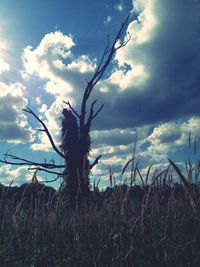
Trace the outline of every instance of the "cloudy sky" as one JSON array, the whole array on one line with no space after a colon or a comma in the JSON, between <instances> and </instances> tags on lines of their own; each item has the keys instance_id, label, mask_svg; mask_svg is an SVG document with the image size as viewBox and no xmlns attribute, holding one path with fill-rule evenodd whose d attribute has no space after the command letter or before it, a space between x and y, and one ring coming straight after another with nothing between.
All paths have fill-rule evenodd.
<instances>
[{"instance_id":1,"label":"cloudy sky","mask_svg":"<svg viewBox=\"0 0 200 267\"><path fill-rule=\"evenodd\" d=\"M127 14L131 12L127 33L131 34L131 39L128 44L117 52L112 63L102 79L95 88L90 100L98 99L99 105L104 104L104 108L94 122L92 129L92 145L91 160L102 154L101 162L93 170L92 180L101 178L101 185L105 186L109 180L109 168L111 168L116 177L120 174L125 164L132 156L137 133L137 143L135 153L141 172L145 174L148 167L152 163L158 168L165 165L168 157L177 162L199 157L200 111L200 76L199 72L200 58L200 2L196 0L96 0L75 1L67 0L26 1L2 0L0 4L0 135L1 159L6 152L32 160L42 161L54 159L59 165L63 161L53 153L46 137L42 133L37 131L38 126L35 120L23 113L22 109L28 106L45 121L57 144L61 144L59 138L62 110L65 106L62 100L69 101L78 112L81 102L81 98L88 80L92 75L105 47L108 33L111 41L115 36ZM32 175L25 167L16 168L0 164L0 182L7 184L13 179L17 185L31 179ZM196 141L197 149L195 156L192 145L188 146L188 138L191 130L191 145ZM41 179L51 178L47 175ZM57 181L53 186L59 186Z\"/></svg>"}]
</instances>

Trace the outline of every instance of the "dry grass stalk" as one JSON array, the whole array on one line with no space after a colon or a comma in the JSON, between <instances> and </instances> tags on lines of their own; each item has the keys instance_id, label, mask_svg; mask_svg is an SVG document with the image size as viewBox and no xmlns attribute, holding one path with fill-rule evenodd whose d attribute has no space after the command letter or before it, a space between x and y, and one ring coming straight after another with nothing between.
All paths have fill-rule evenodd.
<instances>
[{"instance_id":1,"label":"dry grass stalk","mask_svg":"<svg viewBox=\"0 0 200 267\"><path fill-rule=\"evenodd\" d=\"M143 189L145 186L144 180L140 172L138 167L136 167L136 169L138 173L142 183Z\"/></svg>"},{"instance_id":2,"label":"dry grass stalk","mask_svg":"<svg viewBox=\"0 0 200 267\"><path fill-rule=\"evenodd\" d=\"M194 198L192 192L191 187L189 183L179 168L172 160L168 159L170 163L180 178L182 182L183 186L183 187L185 191L188 195L190 199L191 205L193 209L194 212L196 212L197 207L198 207L196 199Z\"/></svg>"},{"instance_id":3,"label":"dry grass stalk","mask_svg":"<svg viewBox=\"0 0 200 267\"><path fill-rule=\"evenodd\" d=\"M134 159L134 157L129 160L128 161L123 168L121 175L123 175L126 170L128 166Z\"/></svg>"},{"instance_id":4,"label":"dry grass stalk","mask_svg":"<svg viewBox=\"0 0 200 267\"><path fill-rule=\"evenodd\" d=\"M153 164L151 164L148 169L147 172L145 180L145 184L147 187L148 181L148 180L151 168L152 168Z\"/></svg>"},{"instance_id":5,"label":"dry grass stalk","mask_svg":"<svg viewBox=\"0 0 200 267\"><path fill-rule=\"evenodd\" d=\"M146 213L149 201L149 197L152 190L153 186L157 180L161 175L167 171L167 169L166 169L162 171L156 175L157 176L152 177L152 182L149 188L147 193L144 197L144 198L142 202L141 217L141 227L143 233L144 231L144 221L145 213Z\"/></svg>"},{"instance_id":6,"label":"dry grass stalk","mask_svg":"<svg viewBox=\"0 0 200 267\"><path fill-rule=\"evenodd\" d=\"M16 234L17 242L20 248L22 248L22 244L20 236L19 226L17 220L16 216L17 215L13 214L12 219L13 219L13 223Z\"/></svg>"}]
</instances>

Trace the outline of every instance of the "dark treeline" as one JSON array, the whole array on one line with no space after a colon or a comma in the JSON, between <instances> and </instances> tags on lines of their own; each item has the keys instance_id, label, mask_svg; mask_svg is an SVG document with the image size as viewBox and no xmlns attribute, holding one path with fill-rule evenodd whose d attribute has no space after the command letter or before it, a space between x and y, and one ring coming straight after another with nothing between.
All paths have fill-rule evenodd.
<instances>
[{"instance_id":1,"label":"dark treeline","mask_svg":"<svg viewBox=\"0 0 200 267\"><path fill-rule=\"evenodd\" d=\"M175 183L173 186L167 185L152 186L148 185L143 187L138 185L131 186L131 187L125 184L121 185L117 185L114 187L107 187L105 191L100 191L98 187L94 188L94 190L89 192L90 194L87 200L91 203L102 205L105 200L114 197L112 196L120 195L125 198L130 199L141 201L144 201L146 197L151 198L156 198L162 203L166 203L172 199L179 201L189 201L191 200L183 185L179 183ZM0 199L13 202L13 204L17 204L23 202L29 205L32 204L34 205L35 201L40 201L40 204L55 203L57 199L62 196L61 192L51 187L38 182L34 182L30 183L26 183L19 186L6 186L0 183ZM196 184L191 184L190 187L192 196L195 201L198 201L200 197L200 186ZM67 200L67 198L64 199Z\"/></svg>"}]
</instances>

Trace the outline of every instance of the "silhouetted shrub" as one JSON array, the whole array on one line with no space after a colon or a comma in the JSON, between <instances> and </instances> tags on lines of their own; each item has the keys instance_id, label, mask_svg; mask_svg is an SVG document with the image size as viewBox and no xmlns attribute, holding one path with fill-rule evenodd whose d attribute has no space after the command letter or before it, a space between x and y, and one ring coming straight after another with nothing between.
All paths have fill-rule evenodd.
<instances>
[{"instance_id":1,"label":"silhouetted shrub","mask_svg":"<svg viewBox=\"0 0 200 267\"><path fill-rule=\"evenodd\" d=\"M3 201L10 201L15 205L16 205L21 202L25 203L25 204L34 206L36 202L36 201L41 203L39 204L45 204L49 202L54 202L57 196L57 191L53 188L37 182L33 182L35 183L25 183L18 187L19 186L5 186L1 184L0 187L0 199Z\"/></svg>"}]
</instances>

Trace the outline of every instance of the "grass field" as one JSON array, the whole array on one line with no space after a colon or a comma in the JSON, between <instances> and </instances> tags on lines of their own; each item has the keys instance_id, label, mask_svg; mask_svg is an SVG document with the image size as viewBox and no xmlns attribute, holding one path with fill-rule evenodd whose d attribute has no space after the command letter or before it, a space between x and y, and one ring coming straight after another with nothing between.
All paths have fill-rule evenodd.
<instances>
[{"instance_id":1,"label":"grass field","mask_svg":"<svg viewBox=\"0 0 200 267\"><path fill-rule=\"evenodd\" d=\"M180 183L172 187L167 184L167 175L164 171L162 174L149 177L150 185L143 188L125 185L117 185L101 193L97 188L93 191L91 199L81 203L75 210L70 208L68 202L58 197L54 202L50 201L43 203L40 199L36 199L29 203L21 201L16 204L13 199L7 200L2 194L0 202L0 267L7 267L32 267L77 266L89 267L98 266L102 267L111 266L115 267L120 266L154 266L171 267L175 266L192 267L200 266L200 200L199 196L200 190L199 183L193 184L191 177L180 177ZM178 176L183 175L176 165L172 165Z\"/></svg>"}]
</instances>

